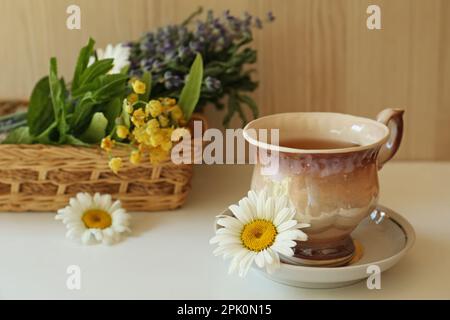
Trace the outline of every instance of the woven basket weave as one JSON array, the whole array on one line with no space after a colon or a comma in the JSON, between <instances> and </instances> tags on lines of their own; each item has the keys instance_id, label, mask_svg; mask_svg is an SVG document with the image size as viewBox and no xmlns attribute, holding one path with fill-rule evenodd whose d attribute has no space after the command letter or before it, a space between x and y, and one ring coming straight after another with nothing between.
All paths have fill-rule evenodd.
<instances>
[{"instance_id":1,"label":"woven basket weave","mask_svg":"<svg viewBox=\"0 0 450 320\"><path fill-rule=\"evenodd\" d=\"M129 149L114 149L114 155L124 158L123 166L118 175L112 173L108 166L108 156L99 148L91 148L67 146L31 145L0 145L0 211L10 211L17 212L30 211L43 212L54 211L67 205L69 198L80 192L111 194L114 199L120 199L125 209L132 211L152 211L178 208L183 205L190 190L190 183L193 169L192 165L176 165L169 161L156 165L152 165L147 161L137 165L132 165L128 160ZM0 102L0 115L7 114L26 104L24 101Z\"/></svg>"}]
</instances>

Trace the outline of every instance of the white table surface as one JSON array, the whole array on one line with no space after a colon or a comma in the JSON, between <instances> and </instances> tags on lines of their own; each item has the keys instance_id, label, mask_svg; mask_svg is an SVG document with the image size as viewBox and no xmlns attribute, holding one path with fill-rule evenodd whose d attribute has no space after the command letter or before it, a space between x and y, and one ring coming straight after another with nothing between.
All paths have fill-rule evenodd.
<instances>
[{"instance_id":1,"label":"white table surface","mask_svg":"<svg viewBox=\"0 0 450 320\"><path fill-rule=\"evenodd\" d=\"M212 255L213 247L207 242L213 234L212 228L214 217L230 204L241 198L248 189L252 167L248 166L196 166L191 196L183 208L175 211L132 214L132 234L122 242L110 247L101 245L83 246L64 238L65 228L60 221L54 221L54 213L0 213L0 299L89 299L94 298L117 299L414 299L450 299L450 163L412 162L391 162L380 172L381 196L380 202L405 216L415 228L417 239L414 247L399 264L381 275L381 290L368 290L365 282L338 289L301 289L274 283L252 270L245 279L227 275L228 264L221 259ZM66 270L69 265L78 265L81 269L81 290L69 290L66 286L67 275Z\"/></svg>"}]
</instances>

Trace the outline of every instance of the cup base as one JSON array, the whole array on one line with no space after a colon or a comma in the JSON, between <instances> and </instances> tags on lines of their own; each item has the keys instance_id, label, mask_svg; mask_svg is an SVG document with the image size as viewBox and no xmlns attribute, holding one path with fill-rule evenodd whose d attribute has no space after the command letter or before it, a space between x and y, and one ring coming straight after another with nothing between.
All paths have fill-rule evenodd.
<instances>
[{"instance_id":1,"label":"cup base","mask_svg":"<svg viewBox=\"0 0 450 320\"><path fill-rule=\"evenodd\" d=\"M290 257L283 257L284 262L297 265L323 267L336 267L346 265L351 261L355 253L355 246L352 238L349 236L346 238L331 242L321 243L306 241L306 242L298 241L294 251L294 256Z\"/></svg>"}]
</instances>

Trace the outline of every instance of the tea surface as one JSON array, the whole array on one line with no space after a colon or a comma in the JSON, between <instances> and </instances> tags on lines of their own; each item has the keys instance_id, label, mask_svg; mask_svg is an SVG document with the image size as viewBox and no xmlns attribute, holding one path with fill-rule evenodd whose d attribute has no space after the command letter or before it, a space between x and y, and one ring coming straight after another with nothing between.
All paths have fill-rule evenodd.
<instances>
[{"instance_id":1,"label":"tea surface","mask_svg":"<svg viewBox=\"0 0 450 320\"><path fill-rule=\"evenodd\" d=\"M342 141L327 139L300 138L295 139L287 139L280 141L280 146L298 149L308 149L312 150L321 149L339 149L360 146L354 143Z\"/></svg>"}]
</instances>

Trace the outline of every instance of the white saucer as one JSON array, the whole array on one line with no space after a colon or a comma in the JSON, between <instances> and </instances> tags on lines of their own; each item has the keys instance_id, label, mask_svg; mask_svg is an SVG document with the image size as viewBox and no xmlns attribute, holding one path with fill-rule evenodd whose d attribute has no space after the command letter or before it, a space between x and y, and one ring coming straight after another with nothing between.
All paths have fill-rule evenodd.
<instances>
[{"instance_id":1,"label":"white saucer","mask_svg":"<svg viewBox=\"0 0 450 320\"><path fill-rule=\"evenodd\" d=\"M388 208L382 206L378 206L376 211L364 220L359 225L352 234L352 238L356 240L362 245L364 254L360 260L348 266L338 267L310 267L294 265L282 263L281 267L272 274L267 274L264 270L254 266L254 269L259 271L266 277L274 281L291 286L309 288L333 288L345 286L352 284L367 278L372 273L368 273L367 268L371 265L375 265L379 267L381 271L385 271L395 265L407 252L413 246L415 239L415 233L413 228L409 222L399 214ZM225 214L232 214L228 210Z\"/></svg>"}]
</instances>

